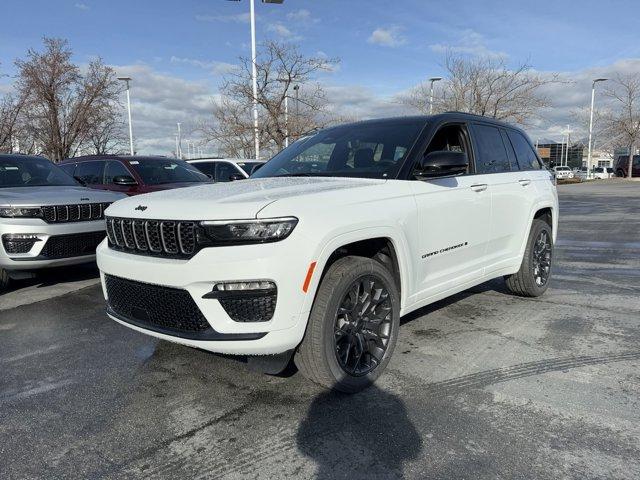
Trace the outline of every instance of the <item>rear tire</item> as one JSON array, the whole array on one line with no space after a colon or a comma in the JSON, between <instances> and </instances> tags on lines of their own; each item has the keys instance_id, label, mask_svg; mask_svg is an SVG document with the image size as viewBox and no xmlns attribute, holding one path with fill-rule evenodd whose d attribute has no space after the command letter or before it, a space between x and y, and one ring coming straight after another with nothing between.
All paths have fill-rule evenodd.
<instances>
[{"instance_id":1,"label":"rear tire","mask_svg":"<svg viewBox=\"0 0 640 480\"><path fill-rule=\"evenodd\" d=\"M0 291L7 289L10 281L10 279L5 269L0 268Z\"/></svg>"},{"instance_id":2,"label":"rear tire","mask_svg":"<svg viewBox=\"0 0 640 480\"><path fill-rule=\"evenodd\" d=\"M381 375L388 363L395 347L399 328L400 306L398 290L391 272L377 261L365 257L349 256L338 260L330 266L319 287L310 315L305 336L294 356L294 362L301 373L308 379L325 387L348 393L355 393L368 387Z\"/></svg>"},{"instance_id":3,"label":"rear tire","mask_svg":"<svg viewBox=\"0 0 640 480\"><path fill-rule=\"evenodd\" d=\"M536 297L542 295L548 287L551 276L551 270L553 254L553 240L551 228L545 221L538 219L534 219L530 232L521 266L517 273L505 277L506 286L510 292L516 295L528 297Z\"/></svg>"}]
</instances>

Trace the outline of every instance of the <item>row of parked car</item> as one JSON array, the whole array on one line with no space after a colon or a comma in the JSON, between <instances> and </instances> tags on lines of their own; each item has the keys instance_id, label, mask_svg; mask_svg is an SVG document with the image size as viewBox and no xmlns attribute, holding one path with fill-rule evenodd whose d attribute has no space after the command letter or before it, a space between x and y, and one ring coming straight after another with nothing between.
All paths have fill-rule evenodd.
<instances>
[{"instance_id":1,"label":"row of parked car","mask_svg":"<svg viewBox=\"0 0 640 480\"><path fill-rule=\"evenodd\" d=\"M249 160L215 159L200 159L187 162L175 158L142 156L87 156L68 159L57 165L43 157L14 154L0 155L0 290L5 288L11 279L30 278L38 268L71 265L93 261L97 245L105 238L104 210L113 202L128 196L213 182L227 182L246 178L264 162Z\"/></svg>"},{"instance_id":2,"label":"row of parked car","mask_svg":"<svg viewBox=\"0 0 640 480\"><path fill-rule=\"evenodd\" d=\"M576 167L572 168L568 166L556 166L552 168L554 175L557 180L562 180L578 178L582 180L587 178L598 179L607 179L615 177L627 177L628 173L628 156L619 156L616 160L613 167L592 167L591 172L588 174L586 167L578 168ZM633 159L632 170L633 177L640 177L640 155L635 155Z\"/></svg>"}]
</instances>

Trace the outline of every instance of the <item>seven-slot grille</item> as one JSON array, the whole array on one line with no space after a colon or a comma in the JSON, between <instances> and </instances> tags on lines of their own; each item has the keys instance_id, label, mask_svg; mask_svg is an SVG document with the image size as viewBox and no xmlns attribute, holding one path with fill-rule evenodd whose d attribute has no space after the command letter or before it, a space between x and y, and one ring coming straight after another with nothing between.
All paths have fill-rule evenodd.
<instances>
[{"instance_id":1,"label":"seven-slot grille","mask_svg":"<svg viewBox=\"0 0 640 480\"><path fill-rule=\"evenodd\" d=\"M48 223L60 223L86 221L99 220L104 218L104 211L111 203L88 203L86 204L80 204L45 206L42 207L42 211L43 219Z\"/></svg>"},{"instance_id":2,"label":"seven-slot grille","mask_svg":"<svg viewBox=\"0 0 640 480\"><path fill-rule=\"evenodd\" d=\"M114 249L142 255L158 256L178 258L189 258L196 253L196 221L155 220L107 217L106 224L110 247Z\"/></svg>"}]
</instances>

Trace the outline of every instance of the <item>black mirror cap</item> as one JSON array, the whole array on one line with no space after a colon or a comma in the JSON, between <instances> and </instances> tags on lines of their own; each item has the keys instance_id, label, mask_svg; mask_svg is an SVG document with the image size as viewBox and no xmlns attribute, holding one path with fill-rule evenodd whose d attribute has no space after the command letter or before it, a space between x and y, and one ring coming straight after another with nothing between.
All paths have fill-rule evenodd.
<instances>
[{"instance_id":1,"label":"black mirror cap","mask_svg":"<svg viewBox=\"0 0 640 480\"><path fill-rule=\"evenodd\" d=\"M434 177L458 175L467 172L469 161L466 153L454 151L433 151L424 156L420 165L420 175L427 177Z\"/></svg>"},{"instance_id":2,"label":"black mirror cap","mask_svg":"<svg viewBox=\"0 0 640 480\"><path fill-rule=\"evenodd\" d=\"M113 178L113 184L125 186L130 186L137 185L137 181L132 177L128 175L118 175Z\"/></svg>"}]
</instances>

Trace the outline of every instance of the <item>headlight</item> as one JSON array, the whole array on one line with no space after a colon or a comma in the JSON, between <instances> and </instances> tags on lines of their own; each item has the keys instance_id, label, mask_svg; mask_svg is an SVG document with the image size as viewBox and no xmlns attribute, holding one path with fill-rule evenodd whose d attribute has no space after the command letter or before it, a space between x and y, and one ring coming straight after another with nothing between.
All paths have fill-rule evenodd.
<instances>
[{"instance_id":1,"label":"headlight","mask_svg":"<svg viewBox=\"0 0 640 480\"><path fill-rule=\"evenodd\" d=\"M0 217L9 218L21 217L22 218L26 217L29 218L38 218L42 216L41 209L40 207L0 207Z\"/></svg>"},{"instance_id":2,"label":"headlight","mask_svg":"<svg viewBox=\"0 0 640 480\"><path fill-rule=\"evenodd\" d=\"M198 243L202 246L212 246L230 244L245 244L274 242L282 240L289 236L297 224L298 219L294 217L284 217L282 218L259 219L251 220L223 221L205 221L201 222L202 229L198 233Z\"/></svg>"}]
</instances>

